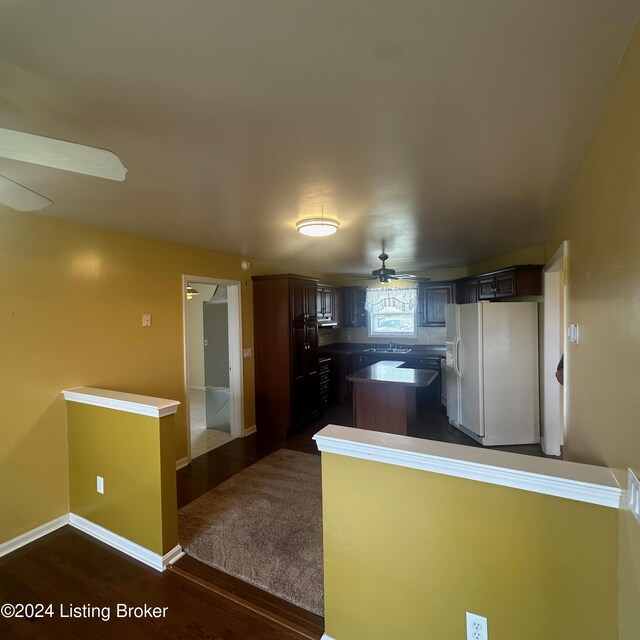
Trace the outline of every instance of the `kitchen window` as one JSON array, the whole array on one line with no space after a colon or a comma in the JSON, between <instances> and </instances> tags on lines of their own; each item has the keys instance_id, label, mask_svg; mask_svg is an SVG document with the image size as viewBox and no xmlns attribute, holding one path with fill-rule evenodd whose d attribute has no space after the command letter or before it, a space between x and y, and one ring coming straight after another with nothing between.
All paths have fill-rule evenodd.
<instances>
[{"instance_id":1,"label":"kitchen window","mask_svg":"<svg viewBox=\"0 0 640 640\"><path fill-rule=\"evenodd\" d=\"M368 337L394 338L417 338L417 288L385 288L383 289L367 289L365 308L368 314Z\"/></svg>"}]
</instances>

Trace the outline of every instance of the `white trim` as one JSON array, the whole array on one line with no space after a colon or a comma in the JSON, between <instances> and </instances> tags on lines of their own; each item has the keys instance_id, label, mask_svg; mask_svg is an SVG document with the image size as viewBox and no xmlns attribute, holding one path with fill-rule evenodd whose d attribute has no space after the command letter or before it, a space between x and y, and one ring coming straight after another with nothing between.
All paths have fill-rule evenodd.
<instances>
[{"instance_id":1,"label":"white trim","mask_svg":"<svg viewBox=\"0 0 640 640\"><path fill-rule=\"evenodd\" d=\"M488 450L334 425L328 425L313 437L320 451L416 469L554 496L612 508L621 508L622 492L612 472L606 468L551 459Z\"/></svg>"},{"instance_id":2,"label":"white trim","mask_svg":"<svg viewBox=\"0 0 640 640\"><path fill-rule=\"evenodd\" d=\"M176 471L181 469L189 465L190 463L189 458L188 460L187 456L176 461Z\"/></svg>"},{"instance_id":3,"label":"white trim","mask_svg":"<svg viewBox=\"0 0 640 640\"><path fill-rule=\"evenodd\" d=\"M61 391L65 400L85 404L142 415L161 418L175 413L180 403L179 401L103 389L88 387L79 387Z\"/></svg>"},{"instance_id":4,"label":"white trim","mask_svg":"<svg viewBox=\"0 0 640 640\"><path fill-rule=\"evenodd\" d=\"M567 322L567 308L568 302L566 270L568 255L568 241L563 241L552 257L543 268L543 322L544 338L540 352L541 371L540 385L544 411L541 414L542 431L541 436L541 444L544 452L549 455L559 456L563 445L567 418L567 361L569 357L567 350L565 326ZM564 356L564 370L565 376L564 385L560 387L555 378L556 366L561 356Z\"/></svg>"},{"instance_id":5,"label":"white trim","mask_svg":"<svg viewBox=\"0 0 640 640\"><path fill-rule=\"evenodd\" d=\"M163 571L171 564L172 564L185 554L179 544L163 556L151 551L84 518L70 512L69 517L69 524L74 527L135 559L159 571Z\"/></svg>"},{"instance_id":6,"label":"white trim","mask_svg":"<svg viewBox=\"0 0 640 640\"><path fill-rule=\"evenodd\" d=\"M250 427L248 427L245 429L242 437L246 437L256 432L257 431L257 427L258 426L254 425Z\"/></svg>"},{"instance_id":7,"label":"white trim","mask_svg":"<svg viewBox=\"0 0 640 640\"><path fill-rule=\"evenodd\" d=\"M329 634L324 633L321 638L321 640L335 640L335 639L328 635Z\"/></svg>"},{"instance_id":8,"label":"white trim","mask_svg":"<svg viewBox=\"0 0 640 640\"><path fill-rule=\"evenodd\" d=\"M68 524L69 524L69 515L66 514L28 531L18 536L0 544L0 557L8 554Z\"/></svg>"},{"instance_id":9,"label":"white trim","mask_svg":"<svg viewBox=\"0 0 640 640\"><path fill-rule=\"evenodd\" d=\"M231 416L230 433L233 438L244 437L244 411L243 356L242 332L241 281L188 275L183 274L181 293L183 304L183 355L185 390L187 401L185 405L187 452L188 463L192 460L190 418L190 408L188 400L190 388L188 358L189 349L187 323L187 300L185 292L188 283L194 283L222 285L227 287L229 346L230 386L231 393L230 402Z\"/></svg>"}]
</instances>

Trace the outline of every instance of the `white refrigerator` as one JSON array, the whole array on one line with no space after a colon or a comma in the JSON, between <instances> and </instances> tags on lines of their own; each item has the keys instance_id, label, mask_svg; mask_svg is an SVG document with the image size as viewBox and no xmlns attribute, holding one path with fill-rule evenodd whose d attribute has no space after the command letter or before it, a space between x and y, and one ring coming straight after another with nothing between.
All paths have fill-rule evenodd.
<instances>
[{"instance_id":1,"label":"white refrigerator","mask_svg":"<svg viewBox=\"0 0 640 640\"><path fill-rule=\"evenodd\" d=\"M484 302L460 305L446 305L446 365L447 415L451 424L485 446L539 443L538 336L538 305L534 302Z\"/></svg>"}]
</instances>

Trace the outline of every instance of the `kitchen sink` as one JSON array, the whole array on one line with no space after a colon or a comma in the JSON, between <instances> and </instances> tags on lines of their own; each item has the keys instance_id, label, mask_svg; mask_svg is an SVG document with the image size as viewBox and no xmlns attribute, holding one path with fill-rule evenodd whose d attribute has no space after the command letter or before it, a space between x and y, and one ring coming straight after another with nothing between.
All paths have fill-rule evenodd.
<instances>
[{"instance_id":1,"label":"kitchen sink","mask_svg":"<svg viewBox=\"0 0 640 640\"><path fill-rule=\"evenodd\" d=\"M371 348L365 349L365 352L372 353L405 354L411 351L411 349L403 348L398 348L383 347L379 348Z\"/></svg>"}]
</instances>

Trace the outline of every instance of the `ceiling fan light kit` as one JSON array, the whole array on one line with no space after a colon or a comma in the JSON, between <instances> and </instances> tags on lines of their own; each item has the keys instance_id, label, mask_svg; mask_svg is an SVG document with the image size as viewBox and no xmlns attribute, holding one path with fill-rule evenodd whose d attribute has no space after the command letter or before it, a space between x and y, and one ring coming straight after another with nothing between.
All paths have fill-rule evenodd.
<instances>
[{"instance_id":1,"label":"ceiling fan light kit","mask_svg":"<svg viewBox=\"0 0 640 640\"><path fill-rule=\"evenodd\" d=\"M323 217L311 217L300 220L296 223L296 225L298 232L306 236L321 237L332 235L338 231L340 224L337 219L321 216Z\"/></svg>"}]
</instances>

